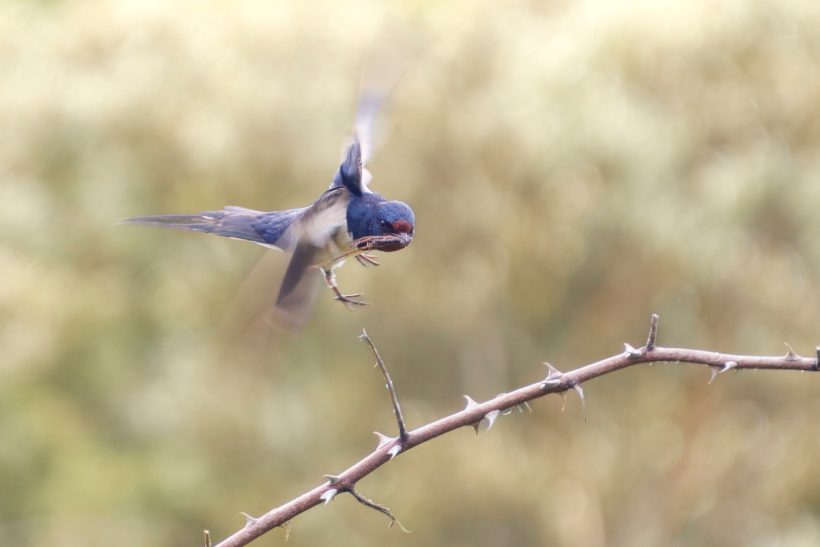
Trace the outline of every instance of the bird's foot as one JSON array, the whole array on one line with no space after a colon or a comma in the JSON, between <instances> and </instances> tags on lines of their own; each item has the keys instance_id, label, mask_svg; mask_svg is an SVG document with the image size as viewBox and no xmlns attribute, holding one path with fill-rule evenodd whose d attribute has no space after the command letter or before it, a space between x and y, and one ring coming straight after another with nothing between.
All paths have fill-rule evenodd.
<instances>
[{"instance_id":1,"label":"bird's foot","mask_svg":"<svg viewBox=\"0 0 820 547\"><path fill-rule=\"evenodd\" d=\"M332 268L326 268L322 267L321 270L324 276L326 284L335 294L335 299L345 304L348 309L353 309L358 306L362 306L367 305L367 302L360 300L362 294L351 294L347 295L342 293L338 287L335 274Z\"/></svg>"},{"instance_id":2,"label":"bird's foot","mask_svg":"<svg viewBox=\"0 0 820 547\"><path fill-rule=\"evenodd\" d=\"M359 294L351 294L347 295L337 292L335 300L339 301L345 304L347 308L352 309L358 306L365 306L369 304L365 301L358 299L363 295Z\"/></svg>"},{"instance_id":3,"label":"bird's foot","mask_svg":"<svg viewBox=\"0 0 820 547\"><path fill-rule=\"evenodd\" d=\"M355 255L356 260L363 266L367 267L368 266L378 266L381 264L376 260L375 256L368 254L363 253Z\"/></svg>"}]
</instances>

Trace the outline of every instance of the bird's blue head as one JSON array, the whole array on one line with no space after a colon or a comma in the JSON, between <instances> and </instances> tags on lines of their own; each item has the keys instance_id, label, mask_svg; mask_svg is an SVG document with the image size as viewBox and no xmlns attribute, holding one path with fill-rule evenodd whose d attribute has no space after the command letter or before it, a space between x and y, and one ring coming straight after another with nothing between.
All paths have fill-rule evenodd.
<instances>
[{"instance_id":1,"label":"bird's blue head","mask_svg":"<svg viewBox=\"0 0 820 547\"><path fill-rule=\"evenodd\" d=\"M390 234L406 234L412 236L414 232L415 222L415 217L411 208L403 202L397 201L386 201L376 206L378 225L378 233L383 235Z\"/></svg>"},{"instance_id":2,"label":"bird's blue head","mask_svg":"<svg viewBox=\"0 0 820 547\"><path fill-rule=\"evenodd\" d=\"M403 202L397 201L385 201L376 206L376 225L372 227L374 235L388 236L384 243L378 245L378 250L389 252L398 250L407 246L413 239L415 224L415 216L411 208Z\"/></svg>"},{"instance_id":3,"label":"bird's blue head","mask_svg":"<svg viewBox=\"0 0 820 547\"><path fill-rule=\"evenodd\" d=\"M387 201L375 194L369 193L362 198L355 199L349 204L347 218L349 231L354 240L353 245L358 248L364 250L396 251L407 246L413 239L415 224L415 216L410 207L400 201Z\"/></svg>"}]
</instances>

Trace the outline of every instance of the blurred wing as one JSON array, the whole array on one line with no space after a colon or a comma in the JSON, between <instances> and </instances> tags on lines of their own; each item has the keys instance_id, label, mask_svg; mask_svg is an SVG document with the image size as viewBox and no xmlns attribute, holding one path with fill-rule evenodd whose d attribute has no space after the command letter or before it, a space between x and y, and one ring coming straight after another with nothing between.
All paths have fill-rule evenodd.
<instances>
[{"instance_id":1,"label":"blurred wing","mask_svg":"<svg viewBox=\"0 0 820 547\"><path fill-rule=\"evenodd\" d=\"M368 186L373 176L367 171L366 166L373 154L376 144L374 134L374 123L389 91L380 92L375 90L364 90L360 98L354 128L354 140L359 146L359 152L361 187L363 192L369 192Z\"/></svg>"},{"instance_id":2,"label":"blurred wing","mask_svg":"<svg viewBox=\"0 0 820 547\"><path fill-rule=\"evenodd\" d=\"M346 226L346 214L350 195L347 189L343 187L337 187L326 191L310 206L302 210L299 216L291 224L287 234L297 244L306 241L319 248L324 248L332 236L340 229Z\"/></svg>"},{"instance_id":3,"label":"blurred wing","mask_svg":"<svg viewBox=\"0 0 820 547\"><path fill-rule=\"evenodd\" d=\"M374 125L382 106L394 87L400 76L402 63L396 63L385 55L384 58L370 60L363 72L352 141L345 149L341 166L337 175L330 187L344 186L357 195L370 192L368 186L373 177L365 167L373 154L376 144Z\"/></svg>"},{"instance_id":4,"label":"blurred wing","mask_svg":"<svg viewBox=\"0 0 820 547\"><path fill-rule=\"evenodd\" d=\"M346 148L343 160L329 188L331 189L343 187L355 195L360 195L370 192L368 184L372 178L370 174L365 168L362 159L362 146L358 135L354 134L353 142Z\"/></svg>"},{"instance_id":5,"label":"blurred wing","mask_svg":"<svg viewBox=\"0 0 820 547\"><path fill-rule=\"evenodd\" d=\"M318 279L318 272L314 272L314 276L309 275L311 267L322 249L316 247L309 242L301 241L295 248L281 284L276 303L277 308L283 311L287 317L300 318L306 319L313 304L314 288ZM296 319L292 319L287 322L300 324L304 321Z\"/></svg>"},{"instance_id":6,"label":"blurred wing","mask_svg":"<svg viewBox=\"0 0 820 547\"><path fill-rule=\"evenodd\" d=\"M290 236L295 243L293 254L282 282L277 298L277 306L292 316L307 316L306 312L296 311L313 304L313 292L310 287L315 284L316 277L312 280L304 280L310 272L310 267L315 264L320 254L324 252L330 240L341 230L346 229L346 212L350 194L345 187L328 190L323 194L294 221L289 230Z\"/></svg>"},{"instance_id":7,"label":"blurred wing","mask_svg":"<svg viewBox=\"0 0 820 547\"><path fill-rule=\"evenodd\" d=\"M296 209L282 211L264 212L233 206L228 206L221 210L204 212L188 215L160 215L125 218L120 224L132 224L145 225L213 234L231 238L251 241L269 247L288 248L291 244L288 228L306 210Z\"/></svg>"}]
</instances>

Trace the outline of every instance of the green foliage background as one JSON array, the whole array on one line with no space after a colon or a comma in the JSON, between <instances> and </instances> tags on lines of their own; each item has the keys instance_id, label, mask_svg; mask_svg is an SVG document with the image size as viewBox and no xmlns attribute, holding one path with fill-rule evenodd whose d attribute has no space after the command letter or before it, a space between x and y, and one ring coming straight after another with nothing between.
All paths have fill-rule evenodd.
<instances>
[{"instance_id":1,"label":"green foliage background","mask_svg":"<svg viewBox=\"0 0 820 547\"><path fill-rule=\"evenodd\" d=\"M0 469L0 537L5 546L197 545L205 527L221 538L243 525L239 510L258 515L342 470L375 446L374 430L393 431L391 412L370 354L355 336L366 326L390 365L411 427L459 409L465 392L480 400L544 376L543 359L565 370L617 352L625 341L642 344L651 311L662 315L660 343L744 353L781 353L784 340L808 355L820 341L820 31L820 4L813 0L760 1L399 2L127 1L7 2L0 5ZM413 532L407 536L344 496L295 520L289 545L811 546L820 544L820 377L796 373L740 373L707 386L708 370L683 365L632 369L588 383L588 423L575 397L538 401L532 414L506 416L485 436L462 430L402 456L360 484L362 493L389 505ZM377 42L391 42L394 28L410 29L419 47L384 116L390 131L372 166L377 191L412 204L419 224L414 244L368 272L351 263L339 272L343 289L364 292L373 305L350 313L323 292L312 322L299 334L272 336L266 343L236 332L237 293L264 250L249 244L195 235L114 226L123 216L196 211L234 204L267 210L308 204L329 182L352 119L361 64ZM279 531L258 541L259 546L284 543Z\"/></svg>"}]
</instances>

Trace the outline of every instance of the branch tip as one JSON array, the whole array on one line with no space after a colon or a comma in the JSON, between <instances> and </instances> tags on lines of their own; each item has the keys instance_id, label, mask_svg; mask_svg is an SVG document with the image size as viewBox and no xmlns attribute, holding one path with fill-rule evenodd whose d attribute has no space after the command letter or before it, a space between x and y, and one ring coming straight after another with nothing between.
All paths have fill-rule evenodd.
<instances>
[{"instance_id":1,"label":"branch tip","mask_svg":"<svg viewBox=\"0 0 820 547\"><path fill-rule=\"evenodd\" d=\"M398 519L387 506L376 503L369 499L361 495L355 490L355 489L351 488L346 491L357 500L361 504L367 507L375 510L387 516L390 519L389 528L397 524L401 530L406 533L410 533L410 530L406 529Z\"/></svg>"},{"instance_id":2,"label":"branch tip","mask_svg":"<svg viewBox=\"0 0 820 547\"><path fill-rule=\"evenodd\" d=\"M656 340L659 321L659 316L656 312L651 315L650 327L647 340L646 349L647 351L651 351L655 346Z\"/></svg>"},{"instance_id":3,"label":"branch tip","mask_svg":"<svg viewBox=\"0 0 820 547\"><path fill-rule=\"evenodd\" d=\"M391 377L383 360L375 344L368 335L364 328L359 339L367 343L376 359L376 363L385 379L385 386L388 392L396 420L399 432L399 438L402 443L408 438L407 430L398 400L397 394Z\"/></svg>"},{"instance_id":4,"label":"branch tip","mask_svg":"<svg viewBox=\"0 0 820 547\"><path fill-rule=\"evenodd\" d=\"M816 346L816 360L813 369L814 371L818 371L819 368L820 370L820 346Z\"/></svg>"}]
</instances>

